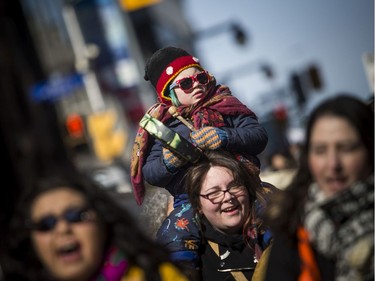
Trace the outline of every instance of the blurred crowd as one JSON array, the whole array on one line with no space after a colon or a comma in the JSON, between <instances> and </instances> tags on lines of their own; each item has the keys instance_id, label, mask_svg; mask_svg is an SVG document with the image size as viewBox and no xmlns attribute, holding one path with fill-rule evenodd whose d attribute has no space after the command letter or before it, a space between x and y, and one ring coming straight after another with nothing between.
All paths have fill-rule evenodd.
<instances>
[{"instance_id":1,"label":"blurred crowd","mask_svg":"<svg viewBox=\"0 0 375 281\"><path fill-rule=\"evenodd\" d=\"M374 281L374 99L362 100L350 93L337 93L323 100L312 109L301 129L288 139L287 145L280 139L271 141L281 144L271 152L263 155L272 138L255 113L237 98L228 86L222 84L189 50L171 46L154 51L157 42L144 42L145 53L149 56L143 76L154 91L157 102L144 112L129 101L135 102L133 88L122 94L134 121L140 116L139 127L132 141L131 162L127 163L115 153L124 147L124 132L110 135L113 142L91 143L96 156L114 158L125 190L130 193L126 196L96 179L101 177L86 172L97 164L91 156L78 164L67 144L74 146L75 152L87 151L89 145L82 145L84 137L78 131L95 118L77 119L67 127L74 130L62 133L59 126L68 102L59 108L51 102L29 103L27 86L46 77L31 39L22 34L28 30L26 19L11 22L22 10L19 0L0 4L8 9L0 14L0 45L0 66L3 71L0 80L0 149L2 164L3 192L0 201L0 281L188 281L234 280L273 281L281 280L312 281ZM99 131L118 118L104 112ZM105 180L115 187L114 174L108 174ZM148 18L146 14L133 13L134 20ZM68 134L77 133L80 138L65 140Z\"/></svg>"},{"instance_id":2,"label":"blurred crowd","mask_svg":"<svg viewBox=\"0 0 375 281\"><path fill-rule=\"evenodd\" d=\"M268 170L260 173L259 160L236 153L227 146L235 132L223 125L196 127L189 135L202 152L202 156L190 163L183 173L183 181L176 186L180 192L171 200L173 189L160 193L157 187L144 182L149 193L136 193L147 190L134 189L135 200L144 200L143 211L134 215L115 193L110 193L77 168L71 161L51 163L25 185L17 180L15 171L8 169L17 194L13 197L15 206L9 217L2 216L2 230L0 258L2 280L172 280L364 280L374 280L374 187L373 183L374 163L374 112L372 106L348 94L338 94L318 105L310 114L305 130L304 140L282 153L276 153L269 159ZM159 169L164 165L165 172L173 176L189 163L189 151L181 153L178 146L166 142L158 151L160 159L153 167ZM178 83L172 84L179 88L183 96L208 84L208 73L199 78L203 70L197 63L192 73L179 72L183 77L176 75ZM173 64L181 58L179 54L166 64ZM244 109L242 114L253 116L251 111ZM190 87L180 86L183 82L190 83ZM182 57L194 58L184 52ZM153 155L153 149L143 156ZM2 158L5 166L8 158Z\"/></svg>"}]
</instances>

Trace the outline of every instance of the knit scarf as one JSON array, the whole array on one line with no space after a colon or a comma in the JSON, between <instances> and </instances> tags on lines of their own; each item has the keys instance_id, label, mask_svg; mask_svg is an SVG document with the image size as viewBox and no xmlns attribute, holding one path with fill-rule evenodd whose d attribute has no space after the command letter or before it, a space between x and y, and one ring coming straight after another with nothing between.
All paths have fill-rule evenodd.
<instances>
[{"instance_id":1,"label":"knit scarf","mask_svg":"<svg viewBox=\"0 0 375 281\"><path fill-rule=\"evenodd\" d=\"M317 251L324 256L336 262L335 281L363 280L373 280L374 274L373 262L374 246L374 190L373 175L369 179L363 182L358 182L348 189L341 192L333 198L325 199L315 182L309 187L307 201L305 207L304 226L308 232L312 244Z\"/></svg>"},{"instance_id":2,"label":"knit scarf","mask_svg":"<svg viewBox=\"0 0 375 281\"><path fill-rule=\"evenodd\" d=\"M229 88L225 86L219 85L210 88L205 98L201 101L194 105L188 106L181 106L177 108L178 112L184 117L192 121L196 130L204 126L210 126L221 127L225 125L223 115L232 116L241 114L253 116L256 119L256 115L235 97L231 95ZM140 205L142 204L145 194L145 188L142 175L142 167L145 161L147 151L149 144L149 135L147 131L140 127L139 126L134 142L130 166L131 174L131 180L136 201ZM168 111L169 106L165 104L157 103L150 108L147 112L150 116L159 120L164 123L173 118Z\"/></svg>"},{"instance_id":3,"label":"knit scarf","mask_svg":"<svg viewBox=\"0 0 375 281\"><path fill-rule=\"evenodd\" d=\"M250 115L256 118L255 114L235 97L231 93L230 89L227 86L220 85L215 87L210 90L205 98L199 102L195 104L187 106L180 106L177 111L185 118L191 119L195 128L198 129L207 126L221 127L225 125L222 114L223 115L233 116L242 114L246 115Z\"/></svg>"},{"instance_id":4,"label":"knit scarf","mask_svg":"<svg viewBox=\"0 0 375 281\"><path fill-rule=\"evenodd\" d=\"M108 252L106 256L105 260L99 274L91 281L119 281L124 275L127 270L128 270L129 266L128 262L125 256L121 251L117 249L112 247Z\"/></svg>"},{"instance_id":5,"label":"knit scarf","mask_svg":"<svg viewBox=\"0 0 375 281\"><path fill-rule=\"evenodd\" d=\"M204 216L201 221L205 228L205 232L204 235L206 239L213 241L217 243L228 247L231 249L238 250L238 251L242 250L245 245L243 236L241 233L229 235L222 233L215 229L214 228L208 221Z\"/></svg>"},{"instance_id":6,"label":"knit scarf","mask_svg":"<svg viewBox=\"0 0 375 281\"><path fill-rule=\"evenodd\" d=\"M204 216L201 220L203 226L204 225L205 230L204 233L205 239L213 241L219 244L228 246L228 247L238 251L242 250L245 246L250 248L253 252L254 263L258 262L262 256L263 250L269 246L271 239L271 234L269 230L267 230L260 226L259 221L256 213L257 211L256 202L254 202L254 205L251 211L251 215L252 219L251 224L244 233L241 233L229 235L216 231Z\"/></svg>"},{"instance_id":7,"label":"knit scarf","mask_svg":"<svg viewBox=\"0 0 375 281\"><path fill-rule=\"evenodd\" d=\"M144 199L145 195L145 188L143 180L142 172L142 168L144 163L146 159L146 153L148 148L150 136L146 130L141 127L139 127L135 137L133 147L130 167L131 179L132 186L135 199L138 205L141 205ZM167 120L172 117L168 112L168 105L159 103L153 105L146 113L155 118L163 122L163 120Z\"/></svg>"}]
</instances>

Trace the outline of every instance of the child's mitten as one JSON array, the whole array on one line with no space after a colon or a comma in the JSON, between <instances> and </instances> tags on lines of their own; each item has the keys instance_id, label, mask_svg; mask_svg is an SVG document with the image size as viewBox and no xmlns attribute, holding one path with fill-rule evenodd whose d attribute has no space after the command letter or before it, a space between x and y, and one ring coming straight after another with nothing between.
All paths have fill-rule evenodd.
<instances>
[{"instance_id":1,"label":"child's mitten","mask_svg":"<svg viewBox=\"0 0 375 281\"><path fill-rule=\"evenodd\" d=\"M172 172L176 171L179 167L181 167L187 163L187 161L178 155L174 153L168 149L167 148L163 148L163 161L169 171Z\"/></svg>"},{"instance_id":2,"label":"child's mitten","mask_svg":"<svg viewBox=\"0 0 375 281\"><path fill-rule=\"evenodd\" d=\"M221 129L214 127L204 127L200 129L191 133L190 135L192 142L198 146L200 148L204 150L207 149L211 150L215 150L226 146L228 139L228 137L227 132Z\"/></svg>"}]
</instances>

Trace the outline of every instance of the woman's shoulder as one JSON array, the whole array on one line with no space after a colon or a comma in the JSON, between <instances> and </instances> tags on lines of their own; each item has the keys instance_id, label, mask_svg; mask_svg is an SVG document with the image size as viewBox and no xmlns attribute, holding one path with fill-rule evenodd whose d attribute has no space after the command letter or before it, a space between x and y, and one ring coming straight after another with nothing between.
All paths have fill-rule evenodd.
<instances>
[{"instance_id":1,"label":"woman's shoulder","mask_svg":"<svg viewBox=\"0 0 375 281\"><path fill-rule=\"evenodd\" d=\"M268 266L268 262L272 246L272 242L263 252L261 257L258 262L256 266L253 274L252 281L261 281L265 280L267 268Z\"/></svg>"}]
</instances>

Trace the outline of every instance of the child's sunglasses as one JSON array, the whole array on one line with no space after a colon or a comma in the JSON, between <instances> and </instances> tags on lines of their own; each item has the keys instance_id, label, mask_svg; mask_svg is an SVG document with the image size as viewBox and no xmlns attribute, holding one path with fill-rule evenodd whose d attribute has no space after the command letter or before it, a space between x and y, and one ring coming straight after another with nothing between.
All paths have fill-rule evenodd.
<instances>
[{"instance_id":1,"label":"child's sunglasses","mask_svg":"<svg viewBox=\"0 0 375 281\"><path fill-rule=\"evenodd\" d=\"M208 84L210 80L210 76L209 75L206 71L202 71L202 72L195 73L194 75L187 77L185 77L172 83L169 88L170 90L177 86L178 86L185 92L190 91L192 88L195 81L197 81L201 84L204 85Z\"/></svg>"},{"instance_id":2,"label":"child's sunglasses","mask_svg":"<svg viewBox=\"0 0 375 281\"><path fill-rule=\"evenodd\" d=\"M76 209L78 208L73 208L67 210L59 216L52 215L48 215L42 218L35 222L29 221L27 222L27 226L32 230L40 232L48 232L54 229L58 221L62 219L69 223L79 223L88 221L92 220L93 216L89 208L84 208Z\"/></svg>"}]
</instances>

